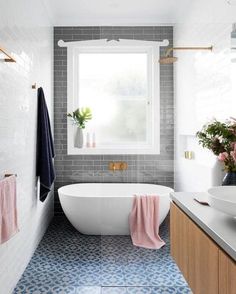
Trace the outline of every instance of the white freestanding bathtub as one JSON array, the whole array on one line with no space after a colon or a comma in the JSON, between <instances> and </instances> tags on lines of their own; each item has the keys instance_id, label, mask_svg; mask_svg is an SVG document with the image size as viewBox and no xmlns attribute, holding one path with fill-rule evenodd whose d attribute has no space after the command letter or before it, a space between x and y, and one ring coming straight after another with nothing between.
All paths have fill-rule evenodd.
<instances>
[{"instance_id":1,"label":"white freestanding bathtub","mask_svg":"<svg viewBox=\"0 0 236 294\"><path fill-rule=\"evenodd\" d=\"M160 217L160 225L167 215L170 207L170 199L169 195L173 190L165 186L148 184L104 183L89 183L87 184L74 184L61 187L58 191L61 204L64 212L71 223L78 231L84 234L95 235L129 235L129 230L128 217L132 207L133 195L160 195L160 209L159 213Z\"/></svg>"}]
</instances>

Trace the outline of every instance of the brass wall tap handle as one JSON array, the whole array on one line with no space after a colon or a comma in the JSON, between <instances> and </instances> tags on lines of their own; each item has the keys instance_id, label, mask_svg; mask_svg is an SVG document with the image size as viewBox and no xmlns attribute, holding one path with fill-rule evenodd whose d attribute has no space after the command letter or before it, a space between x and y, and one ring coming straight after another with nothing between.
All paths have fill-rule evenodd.
<instances>
[{"instance_id":1,"label":"brass wall tap handle","mask_svg":"<svg viewBox=\"0 0 236 294\"><path fill-rule=\"evenodd\" d=\"M120 164L120 168L122 171L127 169L128 166L126 162L121 162Z\"/></svg>"},{"instance_id":2,"label":"brass wall tap handle","mask_svg":"<svg viewBox=\"0 0 236 294\"><path fill-rule=\"evenodd\" d=\"M109 162L108 169L112 171L115 171L116 169L116 163L114 162Z\"/></svg>"}]
</instances>

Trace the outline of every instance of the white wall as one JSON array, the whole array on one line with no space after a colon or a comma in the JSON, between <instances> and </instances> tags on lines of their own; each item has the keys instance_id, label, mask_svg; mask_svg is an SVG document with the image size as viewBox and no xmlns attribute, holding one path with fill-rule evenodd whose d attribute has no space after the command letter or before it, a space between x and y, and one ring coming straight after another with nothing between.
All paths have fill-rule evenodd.
<instances>
[{"instance_id":1,"label":"white wall","mask_svg":"<svg viewBox=\"0 0 236 294\"><path fill-rule=\"evenodd\" d=\"M17 188L19 223L20 232L7 242L0 246L0 294L6 294L11 293L32 255L38 243L41 239L53 215L53 201L52 194L43 204L37 200L35 169L37 104L37 91L31 89L31 85L35 82L44 88L51 117L53 104L52 95L52 28L41 2L24 0L19 1L9 0L0 2L0 45L13 55L18 63L8 63L0 62L0 176L5 172L17 173Z\"/></svg>"},{"instance_id":2,"label":"white wall","mask_svg":"<svg viewBox=\"0 0 236 294\"><path fill-rule=\"evenodd\" d=\"M201 129L202 125L210 120L214 117L218 119L223 120L231 116L236 116L236 97L232 95L230 48L230 38L232 27L232 23L190 23L186 22L175 26L174 37L175 46L214 46L213 52L194 51L182 51L175 54L179 59L175 65L175 96L176 124L175 181L175 189L178 191L204 191L212 186L221 184L223 174L222 167L217 161L215 156L198 145L195 135L197 131ZM184 159L184 150L194 151L196 157L192 160L188 160ZM236 74L234 82L236 82Z\"/></svg>"}]
</instances>

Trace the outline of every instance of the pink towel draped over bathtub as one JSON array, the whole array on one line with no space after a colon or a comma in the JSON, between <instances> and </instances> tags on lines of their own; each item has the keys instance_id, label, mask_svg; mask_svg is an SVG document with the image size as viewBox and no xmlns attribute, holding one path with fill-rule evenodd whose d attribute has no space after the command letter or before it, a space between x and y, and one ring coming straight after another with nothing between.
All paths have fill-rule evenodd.
<instances>
[{"instance_id":1,"label":"pink towel draped over bathtub","mask_svg":"<svg viewBox=\"0 0 236 294\"><path fill-rule=\"evenodd\" d=\"M5 242L11 238L14 234L18 232L17 213L16 192L16 180L15 176L10 176L0 181L0 244L1 244Z\"/></svg>"},{"instance_id":2,"label":"pink towel draped over bathtub","mask_svg":"<svg viewBox=\"0 0 236 294\"><path fill-rule=\"evenodd\" d=\"M133 206L129 218L130 229L133 245L150 249L158 249L165 245L165 242L160 238L159 233L159 196L146 195L144 196L136 196L135 194L133 201Z\"/></svg>"}]
</instances>

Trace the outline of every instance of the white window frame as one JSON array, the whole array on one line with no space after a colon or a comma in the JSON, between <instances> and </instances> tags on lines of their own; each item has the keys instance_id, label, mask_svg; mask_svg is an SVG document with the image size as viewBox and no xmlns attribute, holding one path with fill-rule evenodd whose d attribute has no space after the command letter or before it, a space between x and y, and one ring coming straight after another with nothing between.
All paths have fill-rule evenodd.
<instances>
[{"instance_id":1,"label":"white window frame","mask_svg":"<svg viewBox=\"0 0 236 294\"><path fill-rule=\"evenodd\" d=\"M114 146L102 148L97 147L93 148L78 148L74 147L74 138L75 128L69 119L67 123L67 153L71 155L86 154L160 154L160 77L159 58L160 46L166 46L169 44L168 40L158 41L125 40L121 39L118 41L114 40L108 41L104 38L99 40L80 41L70 42L65 42L61 40L57 43L61 47L67 47L67 112L69 113L78 108L78 81L78 61L79 53L96 52L101 51L111 53L131 52L136 53L147 53L148 57L148 77L152 77L151 81L148 81L150 98L148 102L151 106L151 121L152 126L151 143L149 146L145 145L141 146L137 142L137 148L131 148L128 146L121 146L114 148Z\"/></svg>"}]
</instances>

